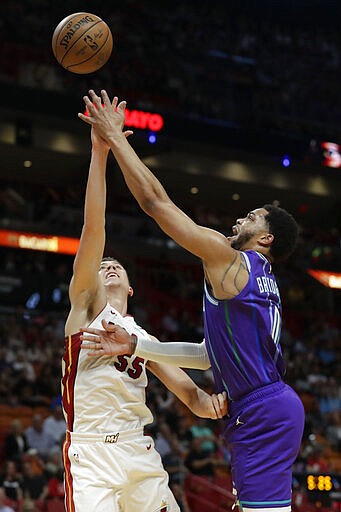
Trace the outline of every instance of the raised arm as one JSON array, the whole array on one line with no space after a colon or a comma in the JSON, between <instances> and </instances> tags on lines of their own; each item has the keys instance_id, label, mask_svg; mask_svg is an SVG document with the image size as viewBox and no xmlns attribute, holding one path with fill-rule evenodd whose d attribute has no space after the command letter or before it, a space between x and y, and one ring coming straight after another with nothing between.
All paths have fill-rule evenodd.
<instances>
[{"instance_id":1,"label":"raised arm","mask_svg":"<svg viewBox=\"0 0 341 512\"><path fill-rule=\"evenodd\" d=\"M87 324L89 311L105 305L105 296L98 297L98 273L105 243L105 219L106 197L106 181L105 176L107 159L109 148L105 141L97 135L93 127L91 134L92 148L90 165L85 196L84 215L84 221L78 250L74 261L72 278L70 284L69 293L71 308L65 327L65 334L68 335L78 331L80 322Z\"/></svg>"},{"instance_id":2,"label":"raised arm","mask_svg":"<svg viewBox=\"0 0 341 512\"><path fill-rule=\"evenodd\" d=\"M206 263L210 262L214 263L222 260L226 262L231 261L236 257L235 252L231 247L224 235L216 231L198 225L192 220L172 202L161 184L148 168L144 165L122 133L122 128L124 121L125 102L117 103L117 97L111 103L106 92L102 90L102 99L90 90L90 98L85 95L84 99L89 115L78 114L80 118L97 128L102 137L106 139L122 171L125 180L129 189L136 199L143 210L156 221L164 232L187 250L200 258Z\"/></svg>"}]
</instances>

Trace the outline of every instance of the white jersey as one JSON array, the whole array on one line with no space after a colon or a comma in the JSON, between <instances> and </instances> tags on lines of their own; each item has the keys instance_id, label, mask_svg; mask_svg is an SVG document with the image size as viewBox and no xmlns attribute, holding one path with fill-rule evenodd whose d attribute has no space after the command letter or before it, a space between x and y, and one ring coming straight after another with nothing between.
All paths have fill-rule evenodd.
<instances>
[{"instance_id":1,"label":"white jersey","mask_svg":"<svg viewBox=\"0 0 341 512\"><path fill-rule=\"evenodd\" d=\"M65 353L63 359L63 368L62 387L63 405L68 431L78 433L110 433L140 428L153 421L153 416L145 402L145 389L148 383L145 365L145 360L136 356L105 356L97 357L88 355L88 351L80 348L82 342L80 338L81 332L65 338ZM94 319L90 326L94 328L103 328L101 323L102 319L124 327L129 333L148 337L147 333L135 323L134 318L130 316L123 317L115 308L107 304L100 314Z\"/></svg>"}]
</instances>

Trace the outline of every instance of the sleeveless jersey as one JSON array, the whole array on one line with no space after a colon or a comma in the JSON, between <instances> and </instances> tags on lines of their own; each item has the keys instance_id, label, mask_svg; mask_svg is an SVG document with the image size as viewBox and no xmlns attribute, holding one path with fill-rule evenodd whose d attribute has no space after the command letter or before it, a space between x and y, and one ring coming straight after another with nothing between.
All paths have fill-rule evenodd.
<instances>
[{"instance_id":1,"label":"sleeveless jersey","mask_svg":"<svg viewBox=\"0 0 341 512\"><path fill-rule=\"evenodd\" d=\"M285 367L279 342L281 330L281 302L278 287L269 262L262 254L254 251L242 252L249 274L249 280L244 289L235 297L229 300L217 300L209 291L205 282L204 287L203 314L204 319L205 341L215 380L217 391L226 390L230 400L236 400L258 388L282 379L285 371Z\"/></svg>"},{"instance_id":2,"label":"sleeveless jersey","mask_svg":"<svg viewBox=\"0 0 341 512\"><path fill-rule=\"evenodd\" d=\"M62 392L63 406L68 430L77 433L108 433L140 428L153 421L153 417L145 402L145 390L147 383L147 377L144 359L134 356L88 356L88 350L81 348L80 332L65 339L65 351L63 359ZM124 317L108 303L100 313L89 326L102 329L101 320L114 323L123 327L131 334L149 336L146 332L134 322L133 317L128 316Z\"/></svg>"}]
</instances>

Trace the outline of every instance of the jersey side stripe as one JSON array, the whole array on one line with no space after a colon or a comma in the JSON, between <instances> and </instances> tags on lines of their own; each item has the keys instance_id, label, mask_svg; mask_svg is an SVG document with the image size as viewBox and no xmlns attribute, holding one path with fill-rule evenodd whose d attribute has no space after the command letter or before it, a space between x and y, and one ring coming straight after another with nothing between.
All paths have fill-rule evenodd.
<instances>
[{"instance_id":1,"label":"jersey side stripe","mask_svg":"<svg viewBox=\"0 0 341 512\"><path fill-rule=\"evenodd\" d=\"M247 268L250 274L251 268L251 266L249 258L247 254L243 252L241 254L243 255Z\"/></svg>"},{"instance_id":2,"label":"jersey side stripe","mask_svg":"<svg viewBox=\"0 0 341 512\"><path fill-rule=\"evenodd\" d=\"M71 336L66 337L65 341L66 345L65 355L64 353L65 372L62 380L63 392L62 399L63 407L67 415L67 428L71 431L73 430L74 414L74 389L77 372L78 360L79 358L81 341L79 337L81 333L78 333Z\"/></svg>"},{"instance_id":3,"label":"jersey side stripe","mask_svg":"<svg viewBox=\"0 0 341 512\"><path fill-rule=\"evenodd\" d=\"M251 384L251 382L243 366L239 355L237 349L235 341L233 335L231 325L230 317L228 307L227 300L225 300L224 303L225 318L227 331L228 333L228 337L231 342L233 351L235 357L241 372L244 376L247 381Z\"/></svg>"},{"instance_id":4,"label":"jersey side stripe","mask_svg":"<svg viewBox=\"0 0 341 512\"><path fill-rule=\"evenodd\" d=\"M70 462L68 454L69 449L71 442L71 435L67 432L65 441L63 445L63 457L65 472L64 483L65 481L65 507L68 512L75 512L75 507L73 499L73 480L70 468Z\"/></svg>"},{"instance_id":5,"label":"jersey side stripe","mask_svg":"<svg viewBox=\"0 0 341 512\"><path fill-rule=\"evenodd\" d=\"M261 343L259 337L259 330L257 324L257 319L256 310L257 309L253 308L252 313L255 337L256 337L257 349L259 357L260 363L265 380L268 383L270 383L270 380L266 372L261 347ZM250 293L251 297L252 297L254 289L254 281L251 279L249 280L250 284Z\"/></svg>"},{"instance_id":6,"label":"jersey side stripe","mask_svg":"<svg viewBox=\"0 0 341 512\"><path fill-rule=\"evenodd\" d=\"M217 306L218 306L219 303L218 300L213 298L209 292L207 288L206 281L204 281L204 291L207 299L212 305Z\"/></svg>"},{"instance_id":7,"label":"jersey side stripe","mask_svg":"<svg viewBox=\"0 0 341 512\"><path fill-rule=\"evenodd\" d=\"M224 386L227 393L229 399L231 400L229 389L222 375L221 370L218 364L214 353L212 343L208 336L206 339L205 337L206 344L208 341L208 345L209 345L212 357L213 358L216 369L219 373Z\"/></svg>"}]
</instances>

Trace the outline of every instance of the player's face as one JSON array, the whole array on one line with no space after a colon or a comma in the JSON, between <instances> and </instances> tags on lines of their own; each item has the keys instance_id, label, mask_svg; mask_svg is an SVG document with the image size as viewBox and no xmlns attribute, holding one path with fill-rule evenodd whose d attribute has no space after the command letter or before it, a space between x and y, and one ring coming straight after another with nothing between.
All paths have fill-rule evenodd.
<instances>
[{"instance_id":1,"label":"player's face","mask_svg":"<svg viewBox=\"0 0 341 512\"><path fill-rule=\"evenodd\" d=\"M102 281L105 286L124 286L128 289L130 286L128 277L126 272L123 266L116 260L106 261L101 262L99 273Z\"/></svg>"},{"instance_id":2,"label":"player's face","mask_svg":"<svg viewBox=\"0 0 341 512\"><path fill-rule=\"evenodd\" d=\"M244 218L237 219L236 224L232 228L233 235L227 238L230 240L232 247L238 250L245 248L249 241L253 239L255 236L268 231L269 227L265 217L268 213L264 208L259 208L249 212Z\"/></svg>"}]
</instances>

